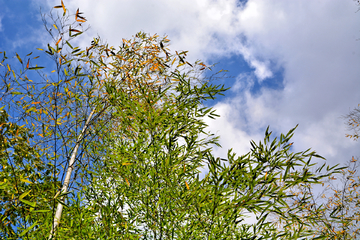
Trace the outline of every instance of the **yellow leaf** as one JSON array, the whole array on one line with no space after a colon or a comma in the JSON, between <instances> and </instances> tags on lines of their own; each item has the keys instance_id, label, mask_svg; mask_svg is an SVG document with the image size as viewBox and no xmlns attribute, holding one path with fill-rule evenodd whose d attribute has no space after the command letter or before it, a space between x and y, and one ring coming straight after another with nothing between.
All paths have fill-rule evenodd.
<instances>
[{"instance_id":1,"label":"yellow leaf","mask_svg":"<svg viewBox=\"0 0 360 240\"><path fill-rule=\"evenodd\" d=\"M33 190L30 190L22 194L21 195L19 198L19 200L21 200L31 192Z\"/></svg>"},{"instance_id":2,"label":"yellow leaf","mask_svg":"<svg viewBox=\"0 0 360 240\"><path fill-rule=\"evenodd\" d=\"M53 25L55 29L58 29L56 25L54 23Z\"/></svg>"},{"instance_id":3,"label":"yellow leaf","mask_svg":"<svg viewBox=\"0 0 360 240\"><path fill-rule=\"evenodd\" d=\"M188 183L185 181L186 186L188 190L190 189Z\"/></svg>"},{"instance_id":4,"label":"yellow leaf","mask_svg":"<svg viewBox=\"0 0 360 240\"><path fill-rule=\"evenodd\" d=\"M62 37L60 37L60 39L56 42L56 46L59 44L62 39Z\"/></svg>"},{"instance_id":5,"label":"yellow leaf","mask_svg":"<svg viewBox=\"0 0 360 240\"><path fill-rule=\"evenodd\" d=\"M66 13L66 9L64 5L62 0L61 1L61 3L64 13Z\"/></svg>"},{"instance_id":6,"label":"yellow leaf","mask_svg":"<svg viewBox=\"0 0 360 240\"><path fill-rule=\"evenodd\" d=\"M26 179L20 179L21 181L32 184L32 182Z\"/></svg>"},{"instance_id":7,"label":"yellow leaf","mask_svg":"<svg viewBox=\"0 0 360 240\"><path fill-rule=\"evenodd\" d=\"M58 191L55 195L53 199L55 199L61 192L62 191Z\"/></svg>"},{"instance_id":8,"label":"yellow leaf","mask_svg":"<svg viewBox=\"0 0 360 240\"><path fill-rule=\"evenodd\" d=\"M16 55L21 64L23 64L22 60L18 54L16 52Z\"/></svg>"},{"instance_id":9,"label":"yellow leaf","mask_svg":"<svg viewBox=\"0 0 360 240\"><path fill-rule=\"evenodd\" d=\"M79 13L79 9L78 8L75 16L76 21L81 22L86 22L86 19L85 18L80 16L81 13Z\"/></svg>"},{"instance_id":10,"label":"yellow leaf","mask_svg":"<svg viewBox=\"0 0 360 240\"><path fill-rule=\"evenodd\" d=\"M127 178L125 178L126 182L128 185L129 186L130 186L129 181L128 182Z\"/></svg>"}]
</instances>

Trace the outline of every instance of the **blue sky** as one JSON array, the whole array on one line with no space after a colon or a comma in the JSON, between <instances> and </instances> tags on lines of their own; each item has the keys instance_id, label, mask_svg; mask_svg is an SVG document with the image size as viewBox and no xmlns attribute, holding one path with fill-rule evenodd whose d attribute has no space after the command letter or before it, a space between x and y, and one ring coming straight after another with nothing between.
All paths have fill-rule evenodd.
<instances>
[{"instance_id":1,"label":"blue sky","mask_svg":"<svg viewBox=\"0 0 360 240\"><path fill-rule=\"evenodd\" d=\"M250 147L249 140L261 140L268 124L275 133L286 132L297 124L299 125L294 137L294 151L304 150L310 147L328 159L329 163L339 163L348 161L353 156L359 156L359 143L346 138L346 127L341 116L346 114L360 103L360 12L356 12L359 7L353 0L304 1L300 0L250 0L246 1L226 0L183 0L179 1L157 0L63 0L66 7L73 12L79 7L91 26L82 39L81 45L88 45L93 37L98 35L112 45L117 46L123 38L129 38L140 30L151 34L168 35L171 42L171 50L189 50L188 60L194 61L200 58L209 64L219 63L216 68L229 70L228 75L233 77L219 81L232 88L225 96L212 103L222 117L216 121L208 120L209 130L220 135L223 149L216 149L215 153L224 157L229 147L239 154L246 153ZM10 56L17 52L23 55L46 45L50 39L45 33L39 11L41 6L43 12L47 13L53 5L60 5L60 0L14 0L10 1L0 0L0 51L6 50Z\"/></svg>"}]
</instances>

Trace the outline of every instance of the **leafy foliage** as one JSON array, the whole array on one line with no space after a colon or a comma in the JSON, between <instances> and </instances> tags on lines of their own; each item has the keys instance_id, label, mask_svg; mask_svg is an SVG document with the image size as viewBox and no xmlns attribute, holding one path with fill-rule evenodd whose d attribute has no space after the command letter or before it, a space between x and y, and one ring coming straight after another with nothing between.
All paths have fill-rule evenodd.
<instances>
[{"instance_id":1,"label":"leafy foliage","mask_svg":"<svg viewBox=\"0 0 360 240\"><path fill-rule=\"evenodd\" d=\"M9 239L179 239L294 239L317 234L307 225L316 226L319 215L308 217L304 222L301 205L290 209L289 201L295 197L291 190L318 183L342 170L336 166L327 168L326 173L320 172L326 165L316 168L312 158L322 158L310 150L294 153L289 143L295 128L279 138L272 138L270 130L266 130L264 141L257 144L252 141L250 153L237 157L230 149L227 159L220 159L213 155L212 148L219 145L216 136L206 132L205 117L218 118L212 108L204 107L202 103L225 92L224 86L215 85L203 77L208 67L202 62L189 63L186 59L187 51L171 53L167 37L153 36L140 32L117 48L102 42L100 38L94 38L90 45L84 49L75 46L74 40L86 30L86 20L78 10L75 15L70 15L62 0L55 8L60 13L43 17L44 24L53 39L46 49L38 49L50 58L54 64L52 70L36 64L37 57L14 55L21 66L15 71L17 65L7 57L4 51L1 62L2 80L0 101L5 106L1 114L1 174L2 207L1 237ZM279 229L268 217L272 213L287 224ZM250 212L257 217L256 223L247 223L246 219ZM310 198L305 194L301 201L307 202Z\"/></svg>"},{"instance_id":2,"label":"leafy foliage","mask_svg":"<svg viewBox=\"0 0 360 240\"><path fill-rule=\"evenodd\" d=\"M319 239L357 239L360 235L360 230L358 222L360 221L360 179L357 171L359 167L357 158L352 157L345 167L337 174L331 175L322 180L322 187L311 184L304 184L299 187L290 190L294 196L289 203L289 210L294 209L298 209L298 217L305 223L312 219L317 220L315 224L310 224L307 228L312 230ZM359 108L356 108L344 117L348 128L353 131L353 134L347 134L346 137L352 138L358 140L359 121L360 119ZM283 222L279 222L280 226Z\"/></svg>"},{"instance_id":3,"label":"leafy foliage","mask_svg":"<svg viewBox=\"0 0 360 240\"><path fill-rule=\"evenodd\" d=\"M1 163L0 182L1 195L0 200L0 211L2 215L0 223L0 234L1 238L12 236L18 231L21 237L28 231L35 227L35 225L43 216L43 212L50 211L51 207L48 200L51 196L49 191L52 187L53 182L60 184L50 175L52 167L51 163L42 163L39 153L37 149L29 145L29 140L32 136L28 134L28 129L13 123L9 121L7 114L3 109L0 114L0 129L1 133L0 138L0 159ZM44 172L49 174L43 174Z\"/></svg>"},{"instance_id":4,"label":"leafy foliage","mask_svg":"<svg viewBox=\"0 0 360 240\"><path fill-rule=\"evenodd\" d=\"M218 94L219 87L206 84L191 87L190 82L179 76L180 80L173 94L170 94L162 104L158 105L156 100L157 96L144 92L140 102L127 101L126 95L120 110L116 114L121 114L123 128L118 132L114 132L109 143L112 147L109 154L104 157L92 174L92 180L86 191L90 209L98 213L95 229L105 236L115 236L119 238L132 239L271 239L280 237L290 239L311 235L312 231L306 231L302 228L295 231L276 231L274 224L268 221L267 216L271 213L275 214L289 225L303 226L303 222L297 217L297 209L285 213L288 207L287 202L293 195L288 192L291 188L305 184L317 183L322 179L340 170L330 167L327 174L320 174L321 167L313 171L309 169L314 165L310 158L321 157L308 150L304 152L291 153L289 141L295 129L277 139L270 140L271 133L267 131L263 143L251 142L252 149L246 156L236 157L230 149L227 159L219 159L212 155L211 146L217 143L217 138L205 132L204 116L215 117L213 109L200 106L200 100ZM257 215L257 223L251 225L244 222L248 213ZM205 166L208 172L204 177L199 177ZM314 225L318 219L313 219Z\"/></svg>"},{"instance_id":5,"label":"leafy foliage","mask_svg":"<svg viewBox=\"0 0 360 240\"><path fill-rule=\"evenodd\" d=\"M324 179L322 183L322 187L311 184L304 184L297 188L291 191L294 196L289 203L289 210L294 209L298 210L298 218L304 223L308 223L306 228L314 232L314 236L318 239L355 239L359 237L360 231L358 224L360 214L359 203L359 178L356 173L357 161L354 157L349 163L347 167L343 169L337 174L329 176L328 179ZM311 220L315 220L315 224L309 224ZM280 221L280 225L284 223Z\"/></svg>"},{"instance_id":6,"label":"leafy foliage","mask_svg":"<svg viewBox=\"0 0 360 240\"><path fill-rule=\"evenodd\" d=\"M346 137L352 138L356 141L359 137L360 123L360 105L359 103L358 107L353 109L349 114L344 117L347 120L346 124L348 127L348 129L353 131L353 134L346 134Z\"/></svg>"}]
</instances>

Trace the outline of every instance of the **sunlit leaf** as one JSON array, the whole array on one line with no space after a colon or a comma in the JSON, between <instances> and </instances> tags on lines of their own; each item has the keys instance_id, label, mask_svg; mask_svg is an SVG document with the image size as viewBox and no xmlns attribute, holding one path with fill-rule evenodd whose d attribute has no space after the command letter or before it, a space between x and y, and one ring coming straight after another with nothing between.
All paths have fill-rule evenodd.
<instances>
[{"instance_id":1,"label":"sunlit leaf","mask_svg":"<svg viewBox=\"0 0 360 240\"><path fill-rule=\"evenodd\" d=\"M21 64L23 64L23 62L19 55L16 53L16 56Z\"/></svg>"},{"instance_id":2,"label":"sunlit leaf","mask_svg":"<svg viewBox=\"0 0 360 240\"><path fill-rule=\"evenodd\" d=\"M31 191L32 190L30 190L26 192L21 195L20 194L19 200L23 199L24 197L28 195Z\"/></svg>"},{"instance_id":3,"label":"sunlit leaf","mask_svg":"<svg viewBox=\"0 0 360 240\"><path fill-rule=\"evenodd\" d=\"M62 39L62 37L60 37L58 41L57 41L55 45L57 46L60 42Z\"/></svg>"},{"instance_id":4,"label":"sunlit leaf","mask_svg":"<svg viewBox=\"0 0 360 240\"><path fill-rule=\"evenodd\" d=\"M86 22L86 19L85 18L80 16L81 13L79 13L79 9L78 7L75 17L76 21L81 22Z\"/></svg>"},{"instance_id":5,"label":"sunlit leaf","mask_svg":"<svg viewBox=\"0 0 360 240\"><path fill-rule=\"evenodd\" d=\"M22 178L20 180L24 182L32 184L32 182L26 179Z\"/></svg>"},{"instance_id":6,"label":"sunlit leaf","mask_svg":"<svg viewBox=\"0 0 360 240\"><path fill-rule=\"evenodd\" d=\"M66 13L66 9L64 5L63 0L61 0L61 5L63 9L64 13Z\"/></svg>"},{"instance_id":7,"label":"sunlit leaf","mask_svg":"<svg viewBox=\"0 0 360 240\"><path fill-rule=\"evenodd\" d=\"M19 236L20 237L24 236L25 234L31 230L37 225L38 221L35 221L31 226L23 231Z\"/></svg>"}]
</instances>

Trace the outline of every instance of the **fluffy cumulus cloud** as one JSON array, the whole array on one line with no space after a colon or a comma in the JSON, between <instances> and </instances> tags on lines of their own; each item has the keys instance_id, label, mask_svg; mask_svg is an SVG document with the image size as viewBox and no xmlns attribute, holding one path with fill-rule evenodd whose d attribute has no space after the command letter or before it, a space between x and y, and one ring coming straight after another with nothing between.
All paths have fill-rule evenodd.
<instances>
[{"instance_id":1,"label":"fluffy cumulus cloud","mask_svg":"<svg viewBox=\"0 0 360 240\"><path fill-rule=\"evenodd\" d=\"M248 124L236 125L235 129L247 129L247 134L254 136L260 128L269 125L278 132L283 132L300 123L295 139L297 140L294 146L296 150L312 147L333 162L342 162L347 160L353 155L358 155L356 143L344 138L345 128L341 115L345 114L360 101L358 92L360 85L359 77L360 73L360 42L355 40L360 37L359 30L360 15L355 13L357 8L352 1L305 2L301 1L257 1L248 1L238 16L240 33L245 37L246 42L238 45L234 44L234 51L238 50L250 64L255 68L254 72L261 82L267 77L271 77L271 72L276 70L276 66L281 66L284 71L282 78L284 89L274 89L262 88L260 94L252 95L246 87L254 81L250 76L238 78L235 87L243 91L225 104L221 102L215 106L226 112L226 105L230 106L234 109L241 109L240 113L230 110L226 116L231 119L239 119L238 115L245 114ZM263 68L258 67L253 63L261 59ZM273 69L266 62L275 62ZM249 51L244 53L244 44Z\"/></svg>"},{"instance_id":2,"label":"fluffy cumulus cloud","mask_svg":"<svg viewBox=\"0 0 360 240\"><path fill-rule=\"evenodd\" d=\"M142 31L162 35L167 34L172 41L171 49L188 50L190 60L202 59L209 62L214 62L218 59L240 56L247 62L249 71L243 72L239 71L230 96L215 104L222 118L216 121L209 120L210 130L221 135L221 142L224 148L231 147L241 154L248 150L250 138L259 140L268 124L277 133L286 131L299 124L295 137L294 150L302 150L311 147L334 162L346 161L353 155L359 155L357 144L345 138L345 127L341 116L359 104L360 74L360 31L360 13L356 13L357 7L353 0L332 0L324 1L250 0L246 1L228 0L139 0L135 1L125 0L67 0L65 5L73 11L79 7L89 21L92 27L88 35L99 35L113 45L119 44L122 38L129 38L138 31ZM281 82L281 87L268 87L274 81ZM49 6L58 5L58 1L48 1ZM218 155L224 155L226 150L217 149ZM257 94L251 91L257 84ZM221 64L226 67L226 61Z\"/></svg>"}]
</instances>

